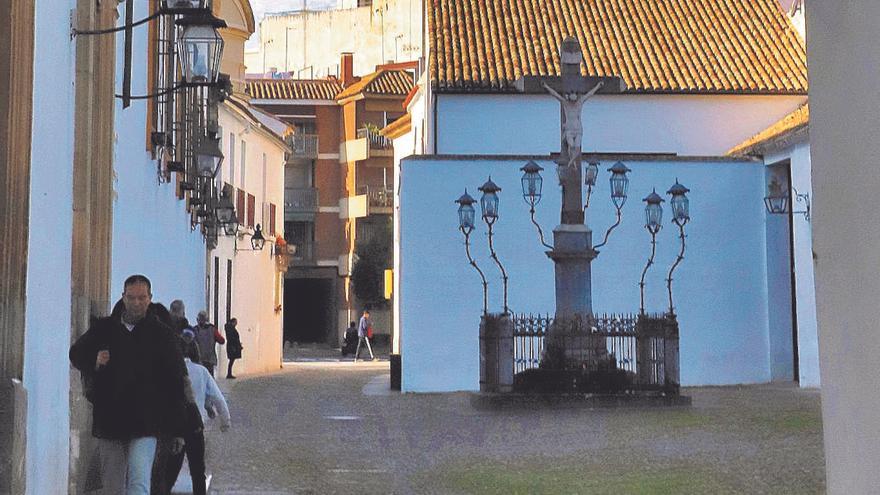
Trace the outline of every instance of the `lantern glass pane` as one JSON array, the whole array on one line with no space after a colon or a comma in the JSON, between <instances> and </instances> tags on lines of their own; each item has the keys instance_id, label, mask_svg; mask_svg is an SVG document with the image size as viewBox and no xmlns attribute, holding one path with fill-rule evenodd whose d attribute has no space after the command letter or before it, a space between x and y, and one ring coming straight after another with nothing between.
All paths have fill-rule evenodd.
<instances>
[{"instance_id":1,"label":"lantern glass pane","mask_svg":"<svg viewBox=\"0 0 880 495\"><path fill-rule=\"evenodd\" d=\"M461 205L458 211L459 215L460 227L464 229L474 229L475 214L475 210L472 205Z\"/></svg>"},{"instance_id":2,"label":"lantern glass pane","mask_svg":"<svg viewBox=\"0 0 880 495\"><path fill-rule=\"evenodd\" d=\"M230 222L232 218L233 214L233 209L225 206L220 206L217 210L217 220L222 224L226 224Z\"/></svg>"},{"instance_id":3,"label":"lantern glass pane","mask_svg":"<svg viewBox=\"0 0 880 495\"><path fill-rule=\"evenodd\" d=\"M788 198L784 196L773 196L765 198L765 202L769 211L776 214L786 213L788 209Z\"/></svg>"},{"instance_id":4,"label":"lantern glass pane","mask_svg":"<svg viewBox=\"0 0 880 495\"><path fill-rule=\"evenodd\" d=\"M227 236L231 236L236 234L238 227L238 223L234 215L229 222L223 224L224 231Z\"/></svg>"},{"instance_id":5,"label":"lantern glass pane","mask_svg":"<svg viewBox=\"0 0 880 495\"><path fill-rule=\"evenodd\" d=\"M660 204L652 203L645 206L646 227L650 230L655 229L659 227L662 221L662 207Z\"/></svg>"},{"instance_id":6,"label":"lantern glass pane","mask_svg":"<svg viewBox=\"0 0 880 495\"><path fill-rule=\"evenodd\" d=\"M223 47L223 40L212 25L190 25L185 27L178 43L178 50L185 81L189 83L211 83L216 82L219 69L219 61Z\"/></svg>"},{"instance_id":7,"label":"lantern glass pane","mask_svg":"<svg viewBox=\"0 0 880 495\"><path fill-rule=\"evenodd\" d=\"M586 168L585 177L585 185L591 186L595 186L598 174L598 164L594 163L590 163Z\"/></svg>"},{"instance_id":8,"label":"lantern glass pane","mask_svg":"<svg viewBox=\"0 0 880 495\"><path fill-rule=\"evenodd\" d=\"M689 220L689 200L683 195L676 195L670 200L674 221L681 222Z\"/></svg>"},{"instance_id":9,"label":"lantern glass pane","mask_svg":"<svg viewBox=\"0 0 880 495\"><path fill-rule=\"evenodd\" d=\"M629 179L625 175L614 173L610 179L611 190L612 192L611 196L613 202L617 208L622 208L626 201L627 197L627 192Z\"/></svg>"},{"instance_id":10,"label":"lantern glass pane","mask_svg":"<svg viewBox=\"0 0 880 495\"><path fill-rule=\"evenodd\" d=\"M484 193L481 199L481 203L482 213L483 218L492 219L497 218L498 214L498 196L494 193Z\"/></svg>"},{"instance_id":11,"label":"lantern glass pane","mask_svg":"<svg viewBox=\"0 0 880 495\"><path fill-rule=\"evenodd\" d=\"M527 202L531 203L532 202L540 199L542 192L542 187L543 179L538 173L526 173L521 180L523 195Z\"/></svg>"}]
</instances>

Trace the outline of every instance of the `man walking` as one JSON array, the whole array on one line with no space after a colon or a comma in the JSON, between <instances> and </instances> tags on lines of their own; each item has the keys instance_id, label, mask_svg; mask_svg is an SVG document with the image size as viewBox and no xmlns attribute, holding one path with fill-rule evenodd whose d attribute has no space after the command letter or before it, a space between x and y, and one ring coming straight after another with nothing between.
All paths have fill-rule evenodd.
<instances>
[{"instance_id":1,"label":"man walking","mask_svg":"<svg viewBox=\"0 0 880 495\"><path fill-rule=\"evenodd\" d=\"M191 397L187 400L187 372L178 340L172 330L148 311L152 298L150 281L144 275L133 275L124 281L123 313L97 320L71 347L69 355L71 362L84 375L86 396L92 404L93 424L92 433L99 443L103 476L104 493L135 495L150 493L150 478L158 437L173 438L174 448L178 450L182 447L182 437L186 434L187 415L192 413L194 404Z\"/></svg>"},{"instance_id":2,"label":"man walking","mask_svg":"<svg viewBox=\"0 0 880 495\"><path fill-rule=\"evenodd\" d=\"M370 344L370 339L372 332L372 323L370 319L370 310L364 309L363 314L359 321L358 328L358 343L356 349L354 361L357 362L361 348L362 343L364 342L372 360L376 359L373 354Z\"/></svg>"},{"instance_id":3,"label":"man walking","mask_svg":"<svg viewBox=\"0 0 880 495\"><path fill-rule=\"evenodd\" d=\"M214 376L214 369L217 363L217 356L215 348L215 344L224 344L225 340L214 325L208 322L207 311L200 311L197 316L197 324L193 329L200 353L201 359L201 363L209 372L212 377Z\"/></svg>"}]
</instances>

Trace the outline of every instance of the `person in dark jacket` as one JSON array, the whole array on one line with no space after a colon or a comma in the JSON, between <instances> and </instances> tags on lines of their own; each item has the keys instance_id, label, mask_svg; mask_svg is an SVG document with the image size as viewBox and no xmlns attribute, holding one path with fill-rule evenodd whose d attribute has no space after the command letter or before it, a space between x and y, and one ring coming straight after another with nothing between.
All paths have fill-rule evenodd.
<instances>
[{"instance_id":1,"label":"person in dark jacket","mask_svg":"<svg viewBox=\"0 0 880 495\"><path fill-rule=\"evenodd\" d=\"M69 355L71 363L83 374L86 385L86 396L92 404L92 434L97 440L102 459L104 490L108 493L149 494L151 469L159 437L172 438L176 450L180 449L193 415L199 415L190 391L187 398L187 372L177 337L170 328L159 320L156 307L151 311L151 283L144 275L133 275L124 282L123 310L98 320L72 345Z\"/></svg>"},{"instance_id":2,"label":"person in dark jacket","mask_svg":"<svg viewBox=\"0 0 880 495\"><path fill-rule=\"evenodd\" d=\"M236 328L237 324L237 318L232 317L225 325L226 343L226 349L228 361L228 366L226 378L229 379L236 379L232 372L234 363L236 359L240 359L242 355L243 346L242 346L239 333Z\"/></svg>"}]
</instances>

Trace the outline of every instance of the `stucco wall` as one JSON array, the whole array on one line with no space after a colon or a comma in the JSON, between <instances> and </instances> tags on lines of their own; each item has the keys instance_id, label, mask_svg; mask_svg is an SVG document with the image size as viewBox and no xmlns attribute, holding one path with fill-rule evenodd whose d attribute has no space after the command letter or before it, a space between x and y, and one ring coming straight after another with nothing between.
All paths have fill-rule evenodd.
<instances>
[{"instance_id":1,"label":"stucco wall","mask_svg":"<svg viewBox=\"0 0 880 495\"><path fill-rule=\"evenodd\" d=\"M880 237L874 205L880 182L875 163L880 153L877 76L874 68L880 66L880 52L876 48L876 21L880 16L880 3L873 1L855 1L842 4L812 1L807 20L811 99L810 150L813 167L813 220L822 392L823 425L828 494L874 493L880 484L880 396L871 384L879 382L880 321L877 317L877 304L880 291Z\"/></svg>"},{"instance_id":2,"label":"stucco wall","mask_svg":"<svg viewBox=\"0 0 880 495\"><path fill-rule=\"evenodd\" d=\"M281 72L292 71L297 78L324 77L329 74L337 74L341 52L354 52L354 74L362 75L374 72L375 66L390 61L406 61L417 60L421 54L422 26L421 0L391 0L387 1L375 1L373 7L366 7L315 12L298 12L282 15L270 15L265 17L258 27L260 38L257 51L246 52L247 73L264 73L274 68Z\"/></svg>"},{"instance_id":3,"label":"stucco wall","mask_svg":"<svg viewBox=\"0 0 880 495\"><path fill-rule=\"evenodd\" d=\"M72 220L73 106L74 98L73 85L58 82L73 80L74 46L69 37L71 1L41 2L36 5L35 18L33 120L31 158L29 232L24 372L24 385L28 391L26 471L27 494L65 493L68 481L69 409L70 370L67 359L71 318L70 296L71 278Z\"/></svg>"},{"instance_id":4,"label":"stucco wall","mask_svg":"<svg viewBox=\"0 0 880 495\"><path fill-rule=\"evenodd\" d=\"M593 306L597 312L637 312L639 301L638 279L650 251L650 237L644 230L643 198L655 187L663 195L677 177L690 189L692 223L687 224L687 250L683 264L675 271L674 294L681 327L681 377L683 385L714 385L763 382L770 380L769 364L764 196L764 168L756 162L684 162L626 161L633 171L623 221L593 265ZM404 390L412 392L478 390L478 329L482 299L479 278L466 261L462 237L458 231L455 201L466 187L478 199L477 187L490 175L501 188L501 217L496 226L496 249L510 276L510 307L517 312L553 313L555 304L553 266L544 254L521 194L519 169L525 160L501 161L426 157L403 159L400 183L400 278L399 297ZM669 203L664 203L664 228L659 235L656 265L647 273L646 310L663 312L667 305L664 279L678 249L677 229L669 223ZM602 162L600 181L588 214L596 240L613 221L613 208L609 198L607 162ZM472 253L490 281L490 311L501 310L500 274L489 259L483 223L472 235ZM544 160L544 198L538 208L538 219L548 234L558 222L560 199L553 165Z\"/></svg>"},{"instance_id":5,"label":"stucco wall","mask_svg":"<svg viewBox=\"0 0 880 495\"><path fill-rule=\"evenodd\" d=\"M611 152L675 153L700 156L719 155L777 121L805 102L804 96L695 96L673 95L599 95L587 101L583 109L583 151ZM437 99L437 154L546 154L559 151L559 103L549 95L460 95L438 94Z\"/></svg>"}]
</instances>

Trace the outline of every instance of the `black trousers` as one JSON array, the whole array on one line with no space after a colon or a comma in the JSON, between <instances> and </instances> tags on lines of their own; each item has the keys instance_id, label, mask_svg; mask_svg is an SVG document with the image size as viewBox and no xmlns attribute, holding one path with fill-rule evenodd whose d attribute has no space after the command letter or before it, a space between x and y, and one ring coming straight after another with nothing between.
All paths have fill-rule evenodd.
<instances>
[{"instance_id":1,"label":"black trousers","mask_svg":"<svg viewBox=\"0 0 880 495\"><path fill-rule=\"evenodd\" d=\"M236 360L236 358L230 358L228 362L228 366L227 377L229 377L233 376L232 369L233 369L233 365Z\"/></svg>"},{"instance_id":2,"label":"black trousers","mask_svg":"<svg viewBox=\"0 0 880 495\"><path fill-rule=\"evenodd\" d=\"M184 437L185 446L182 452L170 456L167 463L166 480L169 485L169 491L176 481L182 467L184 452L186 456L191 476L193 488L193 495L206 495L206 489L205 439L202 430Z\"/></svg>"}]
</instances>

